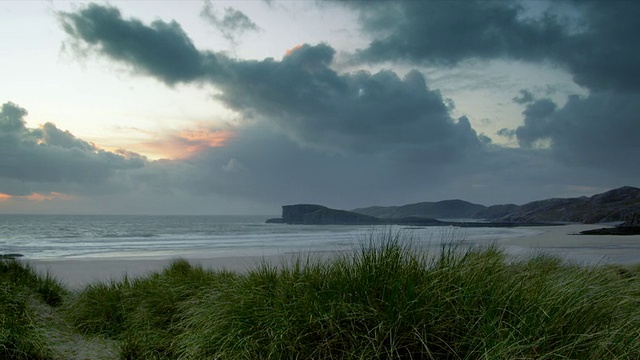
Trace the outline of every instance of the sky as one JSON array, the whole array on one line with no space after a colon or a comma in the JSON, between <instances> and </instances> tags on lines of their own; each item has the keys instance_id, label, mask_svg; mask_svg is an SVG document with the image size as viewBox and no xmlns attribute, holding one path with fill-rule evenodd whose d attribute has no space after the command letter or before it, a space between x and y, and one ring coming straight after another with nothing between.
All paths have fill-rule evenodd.
<instances>
[{"instance_id":1,"label":"sky","mask_svg":"<svg viewBox=\"0 0 640 360\"><path fill-rule=\"evenodd\" d=\"M111 1L107 2L17 1L0 1L0 31L3 47L0 70L0 213L69 214L279 214L281 204L316 203L339 209L458 199L486 205L526 202L554 197L588 196L622 186L640 186L640 2L632 1L274 1Z\"/></svg>"}]
</instances>

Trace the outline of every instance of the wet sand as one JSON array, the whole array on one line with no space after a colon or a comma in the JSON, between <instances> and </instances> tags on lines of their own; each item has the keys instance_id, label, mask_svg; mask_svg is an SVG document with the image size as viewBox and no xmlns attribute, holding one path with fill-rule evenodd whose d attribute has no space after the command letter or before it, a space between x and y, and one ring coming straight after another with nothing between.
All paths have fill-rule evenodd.
<instances>
[{"instance_id":1,"label":"wet sand","mask_svg":"<svg viewBox=\"0 0 640 360\"><path fill-rule=\"evenodd\" d=\"M608 263L631 264L640 263L640 235L623 236L605 235L577 235L580 231L604 227L601 225L568 225L527 228L534 231L533 235L502 239L496 242L508 252L517 256L526 256L539 252L548 252L581 264L592 265ZM40 271L47 271L74 289L95 281L107 281L111 279L120 279L124 276L136 277L156 271L160 271L177 258L156 259L134 258L88 258L82 259L31 260L27 261ZM264 261L275 266L291 260L295 255L281 255L261 257L242 256L224 257L214 254L199 253L180 256L195 264L200 264L205 268L240 272L254 268ZM309 255L315 259L326 259L332 253L319 253L317 254L301 254L304 256Z\"/></svg>"},{"instance_id":2,"label":"wet sand","mask_svg":"<svg viewBox=\"0 0 640 360\"><path fill-rule=\"evenodd\" d=\"M601 224L587 225L572 225L530 228L541 232L536 235L506 239L499 242L508 252L519 254L529 254L537 252L546 252L557 255L581 264L591 265L615 263L620 264L633 264L640 263L640 235L628 235L624 236L608 235L579 235L580 231L595 229L606 227Z\"/></svg>"}]
</instances>

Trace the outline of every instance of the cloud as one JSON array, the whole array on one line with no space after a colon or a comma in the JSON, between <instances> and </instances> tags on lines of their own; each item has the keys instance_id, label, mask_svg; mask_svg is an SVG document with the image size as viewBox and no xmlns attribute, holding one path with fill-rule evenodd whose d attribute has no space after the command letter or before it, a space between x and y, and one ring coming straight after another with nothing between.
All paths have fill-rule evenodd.
<instances>
[{"instance_id":1,"label":"cloud","mask_svg":"<svg viewBox=\"0 0 640 360\"><path fill-rule=\"evenodd\" d=\"M635 34L640 33L640 3L624 1L562 1L544 4L540 2L469 1L461 2L436 1L399 1L395 2L344 2L344 6L359 10L362 29L372 37L369 46L356 52L355 58L361 62L383 62L394 61L412 64L425 64L449 68L469 60L483 60L504 59L558 66L571 74L576 83L590 90L590 94L582 97L572 96L565 105L559 106L552 99L536 99L529 90L524 89L513 99L517 104L525 105L524 124L516 129L502 129L497 134L508 138L515 136L523 149L538 151L567 166L597 168L617 176L638 175L637 167L628 166L640 151L637 140L640 136L638 97L640 90L640 42Z\"/></svg>"},{"instance_id":2,"label":"cloud","mask_svg":"<svg viewBox=\"0 0 640 360\"><path fill-rule=\"evenodd\" d=\"M549 99L542 99L530 104L523 113L525 115L524 122L524 126L519 127L515 132L520 146L525 147L533 147L536 141L541 141L548 140L552 134L549 131L549 126L552 122L551 116L556 112L557 108L556 104Z\"/></svg>"},{"instance_id":3,"label":"cloud","mask_svg":"<svg viewBox=\"0 0 640 360\"><path fill-rule=\"evenodd\" d=\"M220 31L223 36L234 44L236 43L238 37L249 31L259 31L260 29L249 17L242 12L231 7L224 8L224 16L220 17L215 10L211 1L207 0L202 9L200 15L218 30Z\"/></svg>"},{"instance_id":4,"label":"cloud","mask_svg":"<svg viewBox=\"0 0 640 360\"><path fill-rule=\"evenodd\" d=\"M230 140L224 147L207 150L188 160L190 167L184 178L190 190L203 196L214 194L224 194L237 198L272 204L277 207L282 204L304 202L321 203L341 208L348 208L354 204L362 205L396 201L411 201L420 189L427 188L437 189L441 185L446 185L448 177L439 175L449 164L430 161L421 153L404 152L400 153L332 153L309 147L304 147L287 136L264 124L255 123L244 128L241 135Z\"/></svg>"},{"instance_id":5,"label":"cloud","mask_svg":"<svg viewBox=\"0 0 640 360\"><path fill-rule=\"evenodd\" d=\"M402 78L392 71L381 71L373 74L365 71L345 74L338 74L330 68L334 53L332 48L324 44L312 46L306 44L293 51L279 62L269 59L263 61L238 64L233 82L218 84L223 91L219 98L229 106L247 116L256 115L270 120L286 133L301 144L329 151L373 152L410 149L448 153L479 146L475 133L465 121L455 121L450 117L448 108L439 92L429 89L423 76L417 71L410 72Z\"/></svg>"},{"instance_id":6,"label":"cloud","mask_svg":"<svg viewBox=\"0 0 640 360\"><path fill-rule=\"evenodd\" d=\"M512 139L516 137L516 132L514 129L502 128L496 132L497 135L510 139Z\"/></svg>"},{"instance_id":7,"label":"cloud","mask_svg":"<svg viewBox=\"0 0 640 360\"><path fill-rule=\"evenodd\" d=\"M179 24L174 21L167 23L157 19L149 27L136 19L125 20L117 8L94 4L90 4L75 13L59 12L58 16L65 31L76 41L72 43L73 47L86 52L90 49L119 61L129 64L139 71L154 75L160 80L170 85L180 82L188 82L201 78L207 69L216 69L217 58L212 53L200 53L192 43Z\"/></svg>"},{"instance_id":8,"label":"cloud","mask_svg":"<svg viewBox=\"0 0 640 360\"><path fill-rule=\"evenodd\" d=\"M512 99L515 103L520 104L526 104L531 102L534 101L534 97L532 93L528 90L526 89L521 89L519 95L517 96Z\"/></svg>"},{"instance_id":9,"label":"cloud","mask_svg":"<svg viewBox=\"0 0 640 360\"><path fill-rule=\"evenodd\" d=\"M546 197L585 195L571 191L577 185L588 185L602 190L634 182L634 176L611 178L611 173L600 168L568 166L554 157L551 149L516 149L487 145L475 152L446 163L433 161L420 152L332 153L301 146L290 138L265 125L257 123L244 128L240 136L231 139L225 147L209 149L188 160L189 166L182 169L183 187L202 197L224 194L229 197L271 205L278 210L280 205L292 203L319 203L338 208L348 209L359 206L388 205L458 198L490 205L502 202L522 203Z\"/></svg>"},{"instance_id":10,"label":"cloud","mask_svg":"<svg viewBox=\"0 0 640 360\"><path fill-rule=\"evenodd\" d=\"M228 163L222 166L221 168L223 172L230 173L242 172L247 171L247 169L244 165L239 162L235 158L231 158Z\"/></svg>"},{"instance_id":11,"label":"cloud","mask_svg":"<svg viewBox=\"0 0 640 360\"><path fill-rule=\"evenodd\" d=\"M516 128L516 136L521 146L526 148L533 147L539 141L547 141L554 156L566 163L581 166L588 166L607 170L626 175L640 176L640 168L629 165L635 163L640 152L640 144L638 140L640 133L640 93L621 94L616 92L597 92L585 97L572 96L561 109L549 99L541 99L529 104L524 112L525 118L524 125Z\"/></svg>"},{"instance_id":12,"label":"cloud","mask_svg":"<svg viewBox=\"0 0 640 360\"><path fill-rule=\"evenodd\" d=\"M469 59L480 59L487 60L500 58L533 62L547 61L564 67L572 74L576 83L594 90L616 89L625 90L640 90L640 43L636 34L640 32L640 3L625 1L563 1L550 3L511 1L407 1L385 2L344 2L347 6L357 9L361 14L360 19L364 30L374 37L368 47L357 52L357 59L366 62L401 61L415 63L429 63L451 66ZM536 8L537 14L527 7Z\"/></svg>"},{"instance_id":13,"label":"cloud","mask_svg":"<svg viewBox=\"0 0 640 360\"><path fill-rule=\"evenodd\" d=\"M471 1L402 1L398 2L347 2L346 4L357 9L361 12L360 20L365 31L373 34L374 38L367 49L362 49L358 54L361 60L373 62L395 60L418 62L426 61L447 65L453 65L469 58L491 59L505 57L520 59L540 59L554 47L556 39L563 37L562 29L550 18L530 19L522 20L523 7L517 2Z\"/></svg>"},{"instance_id":14,"label":"cloud","mask_svg":"<svg viewBox=\"0 0 640 360\"><path fill-rule=\"evenodd\" d=\"M47 123L37 129L30 129L25 126L24 118L27 114L26 110L13 103L8 102L2 105L0 116L0 166L3 170L0 174L1 184L0 192L11 195L27 195L31 190L28 183L37 183L46 184L47 188L37 192L46 192L55 191L66 183L85 184L104 184L108 178L123 170L139 168L144 166L144 158L136 157L126 157L99 149L92 144L77 138L68 132L59 129L51 123ZM16 182L28 184L17 185Z\"/></svg>"},{"instance_id":15,"label":"cloud","mask_svg":"<svg viewBox=\"0 0 640 360\"><path fill-rule=\"evenodd\" d=\"M448 108L438 91L429 89L423 76L418 71L412 71L402 78L390 70L371 73L364 71L340 74L330 68L336 51L327 44L312 45L304 44L292 50L280 61L270 58L260 61L231 60L223 55L197 50L178 24L157 20L148 26L135 19L125 20L117 9L97 5L91 5L75 13L62 13L68 35L112 59L127 63L137 70L167 83L208 81L221 91L217 98L247 118L258 118L269 121L302 145L331 151L375 152L401 149L423 154L435 161L449 159L481 144L466 118L455 120L450 117ZM157 62L155 58L170 59L181 72ZM156 46L160 39L165 37L175 46ZM154 47L154 58L147 57L149 47ZM114 31L122 36L113 36ZM184 57L178 55L182 50Z\"/></svg>"},{"instance_id":16,"label":"cloud","mask_svg":"<svg viewBox=\"0 0 640 360\"><path fill-rule=\"evenodd\" d=\"M574 76L575 82L591 89L601 91L605 90L640 91L640 69L637 65L640 61L640 39L634 35L640 32L640 24L637 20L640 16L640 3L631 1L610 1L606 2L598 1L572 1L568 2L581 14L579 18L579 29L572 32L558 50L555 59L560 63L567 64Z\"/></svg>"}]
</instances>

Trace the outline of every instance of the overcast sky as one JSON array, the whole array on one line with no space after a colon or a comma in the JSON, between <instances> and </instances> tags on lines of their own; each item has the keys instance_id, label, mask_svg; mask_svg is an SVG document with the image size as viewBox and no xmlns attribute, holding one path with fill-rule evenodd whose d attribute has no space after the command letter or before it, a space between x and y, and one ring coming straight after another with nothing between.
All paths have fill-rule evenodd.
<instances>
[{"instance_id":1,"label":"overcast sky","mask_svg":"<svg viewBox=\"0 0 640 360\"><path fill-rule=\"evenodd\" d=\"M525 202L552 197L588 196L621 186L640 186L640 1L419 1L315 2L313 1L114 1L108 2L0 1L0 31L3 48L0 69L0 213L145 214L279 214L282 204L317 203L340 209L377 205L395 205L457 198L486 205Z\"/></svg>"}]
</instances>

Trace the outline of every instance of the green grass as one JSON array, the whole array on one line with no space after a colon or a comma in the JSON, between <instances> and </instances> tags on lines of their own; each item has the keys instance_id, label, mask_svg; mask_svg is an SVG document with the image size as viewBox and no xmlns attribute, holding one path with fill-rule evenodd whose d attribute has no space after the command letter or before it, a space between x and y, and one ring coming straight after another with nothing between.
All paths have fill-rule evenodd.
<instances>
[{"instance_id":1,"label":"green grass","mask_svg":"<svg viewBox=\"0 0 640 360\"><path fill-rule=\"evenodd\" d=\"M635 359L640 357L640 281L637 268L607 267L590 268L571 265L557 258L542 254L527 260L512 262L496 247L466 250L451 246L431 256L407 245L403 234L385 233L353 254L322 262L304 258L285 266L262 265L243 274L208 272L180 260L163 272L144 278L89 286L75 299L73 315L86 314L74 320L79 329L110 335L122 341L123 359L287 359L291 358L340 359ZM101 326L86 326L99 321ZM93 297L108 303L94 302Z\"/></svg>"},{"instance_id":2,"label":"green grass","mask_svg":"<svg viewBox=\"0 0 640 360\"><path fill-rule=\"evenodd\" d=\"M88 285L70 301L67 307L68 318L81 333L92 335L104 335L121 341L123 359L174 359L177 355L173 346L174 339L182 330L177 324L183 316L180 306L205 292L211 292L237 276L230 273L206 271L198 266L193 266L185 260L176 260L162 272L152 274L146 277L134 279L126 277L118 281L100 282Z\"/></svg>"},{"instance_id":3,"label":"green grass","mask_svg":"<svg viewBox=\"0 0 640 360\"><path fill-rule=\"evenodd\" d=\"M51 306L55 307L61 304L64 297L68 292L60 280L53 278L49 273L39 274L27 264L14 259L0 259L0 279L3 283L12 284L27 289L38 297L38 299Z\"/></svg>"},{"instance_id":4,"label":"green grass","mask_svg":"<svg viewBox=\"0 0 640 360\"><path fill-rule=\"evenodd\" d=\"M51 306L56 306L60 305L67 293L62 284L48 274L42 275L35 272L31 267L13 259L0 259L0 359L49 359L53 356L42 325L37 321L32 304L36 302L43 302Z\"/></svg>"},{"instance_id":5,"label":"green grass","mask_svg":"<svg viewBox=\"0 0 640 360\"><path fill-rule=\"evenodd\" d=\"M119 342L122 359L634 359L640 358L640 267L607 266L593 267L578 266L542 253L526 260L513 260L495 246L467 249L453 245L432 253L426 253L413 246L406 234L387 232L373 235L367 244L356 251L323 262L301 257L296 261L276 266L266 263L242 273L205 270L179 259L164 270L141 278L128 278L92 284L73 294L62 296L63 308L73 326L82 334L107 336ZM38 328L26 316L17 320L35 335ZM6 304L21 300L25 291L13 293Z\"/></svg>"}]
</instances>

